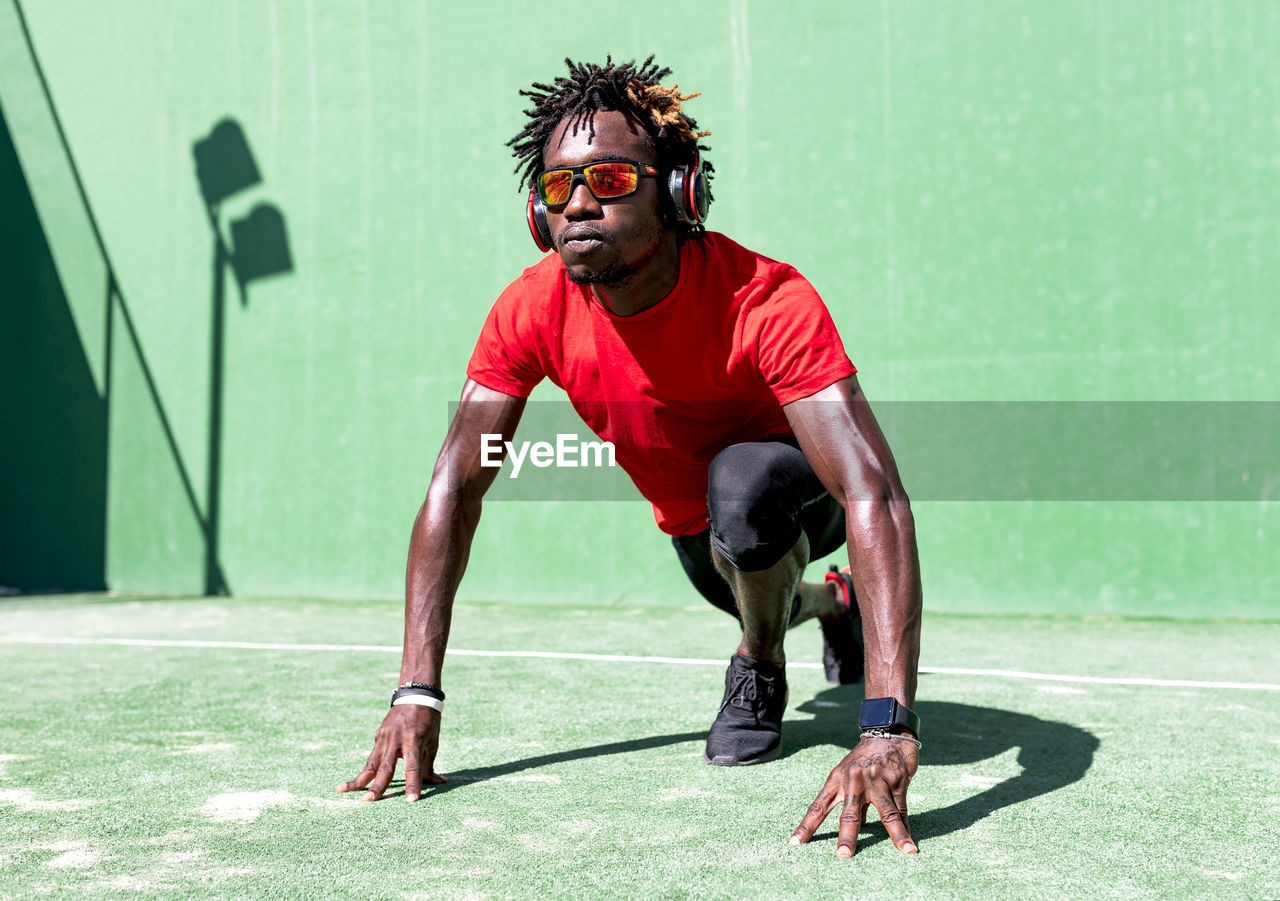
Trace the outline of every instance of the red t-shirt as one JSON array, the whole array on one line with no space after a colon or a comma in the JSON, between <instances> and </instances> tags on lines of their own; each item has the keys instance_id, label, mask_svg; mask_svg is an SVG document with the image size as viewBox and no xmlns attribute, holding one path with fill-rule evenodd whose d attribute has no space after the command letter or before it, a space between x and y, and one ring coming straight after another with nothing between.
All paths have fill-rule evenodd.
<instances>
[{"instance_id":1,"label":"red t-shirt","mask_svg":"<svg viewBox=\"0 0 1280 901\"><path fill-rule=\"evenodd\" d=\"M717 452L735 443L793 434L781 408L855 373L827 309L810 283L790 266L754 253L721 234L710 232L682 244L678 284L665 299L635 315L619 318L593 299L589 287L572 284L557 253L532 266L504 290L489 313L466 371L470 379L501 393L525 398L544 376L566 391L576 411L599 438L614 443L616 460L652 505L659 528L671 535L691 535L707 528L707 468Z\"/></svg>"}]
</instances>

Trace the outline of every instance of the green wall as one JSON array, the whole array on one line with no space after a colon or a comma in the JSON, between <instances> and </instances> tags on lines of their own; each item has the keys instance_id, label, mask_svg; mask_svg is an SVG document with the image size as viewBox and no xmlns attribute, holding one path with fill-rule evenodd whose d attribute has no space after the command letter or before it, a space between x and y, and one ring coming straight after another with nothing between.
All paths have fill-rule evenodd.
<instances>
[{"instance_id":1,"label":"green wall","mask_svg":"<svg viewBox=\"0 0 1280 901\"><path fill-rule=\"evenodd\" d=\"M1277 401L1280 289L1280 8L1271 2L979 3L648 3L624 13L587 3L119 2L0 0L0 107L17 162L0 159L6 233L3 255L4 439L0 586L191 592L223 584L239 595L393 596L401 592L406 544L476 332L494 296L535 258L505 142L523 123L518 89L561 73L563 58L657 56L674 71L709 139L717 172L711 226L802 270L831 306L871 401L1127 401L1176 402ZM1280 486L1262 481L1254 500L915 500L928 606L940 610L1280 616ZM606 603L699 603L641 501L488 504L463 596ZM241 133L259 179L210 210L198 182L193 148L225 120ZM225 263L255 208L280 214L266 276L241 280ZM999 460L1002 436L993 435L974 455ZM34 548L64 568L33 566ZM219 165L236 168L230 144Z\"/></svg>"}]
</instances>

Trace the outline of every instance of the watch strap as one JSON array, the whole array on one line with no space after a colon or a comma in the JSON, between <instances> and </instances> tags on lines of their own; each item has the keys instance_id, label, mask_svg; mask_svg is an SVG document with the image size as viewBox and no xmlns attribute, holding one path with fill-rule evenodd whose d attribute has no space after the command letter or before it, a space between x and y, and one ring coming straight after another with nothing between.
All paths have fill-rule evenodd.
<instances>
[{"instance_id":1,"label":"watch strap","mask_svg":"<svg viewBox=\"0 0 1280 901\"><path fill-rule=\"evenodd\" d=\"M916 738L920 738L920 717L912 710L892 697L867 699L862 702L859 718L859 729L864 730L903 727L911 731Z\"/></svg>"}]
</instances>

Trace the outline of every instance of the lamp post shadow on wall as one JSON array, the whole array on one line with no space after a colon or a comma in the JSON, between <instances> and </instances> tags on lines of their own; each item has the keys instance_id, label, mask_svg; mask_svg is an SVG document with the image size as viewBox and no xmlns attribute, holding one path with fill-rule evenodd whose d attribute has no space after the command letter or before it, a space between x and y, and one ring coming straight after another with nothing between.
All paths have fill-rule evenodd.
<instances>
[{"instance_id":1,"label":"lamp post shadow on wall","mask_svg":"<svg viewBox=\"0 0 1280 901\"><path fill-rule=\"evenodd\" d=\"M226 272L229 267L236 278L242 308L248 305L247 287L250 282L293 271L283 214L273 203L259 203L245 216L230 222L231 247L223 239L219 218L223 201L263 182L242 128L234 119L224 119L216 124L208 136L193 144L196 173L213 237L213 274L206 505L205 560L205 592L209 595L230 595L230 588L224 575L219 551L221 462L225 352L225 314Z\"/></svg>"}]
</instances>

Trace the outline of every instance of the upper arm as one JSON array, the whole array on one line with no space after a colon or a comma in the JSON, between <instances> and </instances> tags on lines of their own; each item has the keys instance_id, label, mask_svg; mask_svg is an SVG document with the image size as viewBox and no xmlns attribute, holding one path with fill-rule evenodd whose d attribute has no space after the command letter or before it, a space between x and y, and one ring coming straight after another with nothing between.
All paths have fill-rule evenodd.
<instances>
[{"instance_id":1,"label":"upper arm","mask_svg":"<svg viewBox=\"0 0 1280 901\"><path fill-rule=\"evenodd\" d=\"M788 405L855 373L830 312L812 285L797 272L787 266L787 277L747 305L744 312L741 337L743 353L780 404Z\"/></svg>"},{"instance_id":2,"label":"upper arm","mask_svg":"<svg viewBox=\"0 0 1280 901\"><path fill-rule=\"evenodd\" d=\"M786 404L783 409L807 459L824 485L843 506L850 500L883 499L907 500L893 455L855 375L851 375L808 397Z\"/></svg>"},{"instance_id":3,"label":"upper arm","mask_svg":"<svg viewBox=\"0 0 1280 901\"><path fill-rule=\"evenodd\" d=\"M499 471L498 467L482 465L485 436L501 436L490 441L512 441L526 403L526 398L507 394L488 388L471 379L466 379L459 405L451 423L433 474L432 485L440 484L450 490L461 491L468 497L477 498L483 495L491 485ZM504 450L498 457L505 457Z\"/></svg>"},{"instance_id":4,"label":"upper arm","mask_svg":"<svg viewBox=\"0 0 1280 901\"><path fill-rule=\"evenodd\" d=\"M509 395L526 397L546 374L546 360L543 352L549 316L544 288L530 288L523 276L510 284L495 302L486 316L467 366L468 377Z\"/></svg>"}]
</instances>

